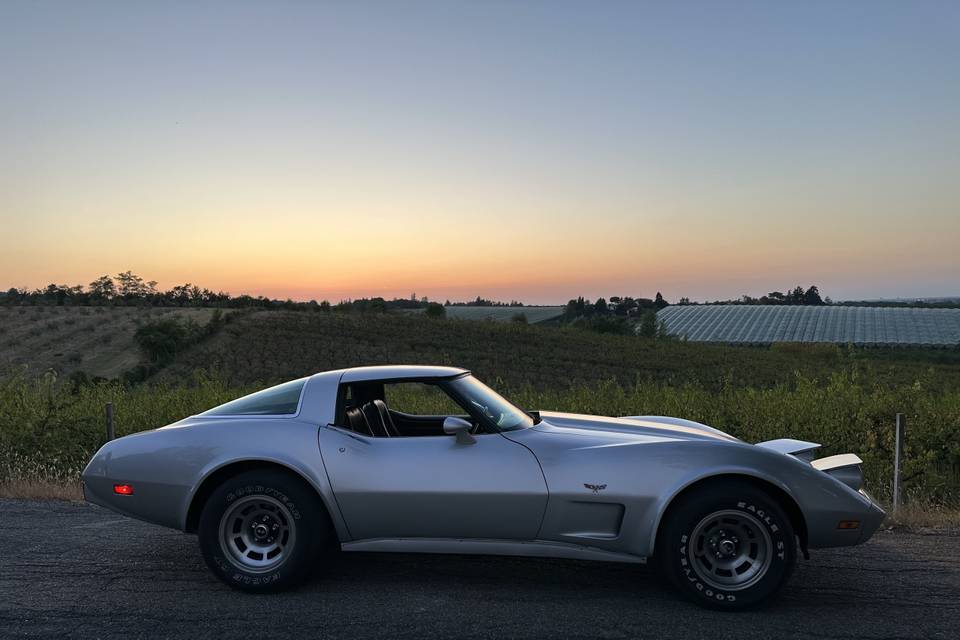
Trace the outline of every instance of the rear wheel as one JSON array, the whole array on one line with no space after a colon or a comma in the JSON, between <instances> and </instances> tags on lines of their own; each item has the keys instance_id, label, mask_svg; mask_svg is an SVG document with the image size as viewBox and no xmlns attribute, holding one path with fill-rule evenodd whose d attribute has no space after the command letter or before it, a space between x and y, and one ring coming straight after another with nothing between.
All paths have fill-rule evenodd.
<instances>
[{"instance_id":1,"label":"rear wheel","mask_svg":"<svg viewBox=\"0 0 960 640\"><path fill-rule=\"evenodd\" d=\"M274 591L295 586L308 577L332 535L328 517L316 493L299 478L278 470L254 470L229 478L213 491L203 508L198 527L200 549L205 561L215 575L230 586L247 591L262 592Z\"/></svg>"},{"instance_id":2,"label":"rear wheel","mask_svg":"<svg viewBox=\"0 0 960 640\"><path fill-rule=\"evenodd\" d=\"M703 486L684 496L666 515L657 542L656 559L661 572L686 596L701 605L723 609L738 609L766 603L777 593L792 573L796 560L796 544L793 527L785 512L770 495L747 482L724 481L714 486Z\"/></svg>"}]
</instances>

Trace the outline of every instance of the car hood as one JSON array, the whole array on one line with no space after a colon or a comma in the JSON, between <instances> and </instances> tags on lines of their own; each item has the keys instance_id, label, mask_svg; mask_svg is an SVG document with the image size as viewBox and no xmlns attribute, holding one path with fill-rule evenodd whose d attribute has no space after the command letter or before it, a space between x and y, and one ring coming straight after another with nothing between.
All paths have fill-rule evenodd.
<instances>
[{"instance_id":1,"label":"car hood","mask_svg":"<svg viewBox=\"0 0 960 640\"><path fill-rule=\"evenodd\" d=\"M568 413L541 411L540 416L543 420L534 427L537 431L562 433L573 435L579 432L585 435L599 436L606 432L613 439L621 441L631 437L641 440L714 440L732 442L740 442L737 438L706 425L683 419L659 416L631 416L618 418Z\"/></svg>"}]
</instances>

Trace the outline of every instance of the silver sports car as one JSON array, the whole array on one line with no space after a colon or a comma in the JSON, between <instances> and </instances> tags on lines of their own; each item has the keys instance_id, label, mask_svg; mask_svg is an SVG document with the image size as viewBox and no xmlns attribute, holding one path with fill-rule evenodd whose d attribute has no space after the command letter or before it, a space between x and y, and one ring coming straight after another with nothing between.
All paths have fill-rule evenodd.
<instances>
[{"instance_id":1,"label":"silver sports car","mask_svg":"<svg viewBox=\"0 0 960 640\"><path fill-rule=\"evenodd\" d=\"M520 555L636 563L652 562L679 590L698 603L721 608L740 608L767 601L788 579L800 549L855 545L869 539L886 515L863 490L859 458L851 454L814 459L817 444L787 439L749 444L716 429L682 419L650 416L606 417L522 410L460 368L382 365L324 372L257 392L170 425L110 441L97 452L83 473L85 499L132 517L198 534L200 550L211 570L227 584L252 592L272 591L299 583L333 550Z\"/></svg>"}]
</instances>

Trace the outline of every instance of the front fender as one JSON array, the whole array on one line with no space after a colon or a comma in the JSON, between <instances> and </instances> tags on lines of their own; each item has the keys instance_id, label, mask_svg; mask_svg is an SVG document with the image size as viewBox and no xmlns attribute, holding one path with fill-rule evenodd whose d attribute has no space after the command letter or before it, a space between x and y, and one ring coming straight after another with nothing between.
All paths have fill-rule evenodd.
<instances>
[{"instance_id":1,"label":"front fender","mask_svg":"<svg viewBox=\"0 0 960 640\"><path fill-rule=\"evenodd\" d=\"M649 520L650 525L644 536L647 546L647 555L653 555L655 548L657 535L667 510L684 491L699 483L708 482L712 479L719 480L732 477L741 477L767 483L781 490L796 502L795 498L788 487L776 477L746 466L728 465L715 465L706 470L701 470L688 476L680 481L658 500L654 504L655 515Z\"/></svg>"},{"instance_id":2,"label":"front fender","mask_svg":"<svg viewBox=\"0 0 960 640\"><path fill-rule=\"evenodd\" d=\"M668 491L663 492L650 519L650 528L645 535L649 555L653 553L657 534L663 518L670 506L681 493L695 484L710 481L710 478L725 476L742 476L767 483L779 489L795 503L807 533L807 547L814 548L853 545L863 541L872 534L882 519L883 513L865 494L856 491L797 457L771 449L749 445L740 445L733 447L704 447L698 456L701 464L693 467L686 473L678 476ZM863 529L847 530L838 529L839 521L863 518Z\"/></svg>"}]
</instances>

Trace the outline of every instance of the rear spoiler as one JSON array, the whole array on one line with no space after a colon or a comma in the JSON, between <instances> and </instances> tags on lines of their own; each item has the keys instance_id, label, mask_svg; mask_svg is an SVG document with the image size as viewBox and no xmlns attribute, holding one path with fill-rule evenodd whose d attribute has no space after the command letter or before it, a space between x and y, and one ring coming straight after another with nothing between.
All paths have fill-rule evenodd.
<instances>
[{"instance_id":1,"label":"rear spoiler","mask_svg":"<svg viewBox=\"0 0 960 640\"><path fill-rule=\"evenodd\" d=\"M815 468L830 475L855 490L859 490L863 484L863 480L861 468L862 460L855 454L847 453L815 460L810 464Z\"/></svg>"},{"instance_id":2,"label":"rear spoiler","mask_svg":"<svg viewBox=\"0 0 960 640\"><path fill-rule=\"evenodd\" d=\"M782 453L794 456L806 462L814 462L814 451L821 446L820 444L792 439L778 439L759 443L754 445ZM829 458L824 459L829 461Z\"/></svg>"},{"instance_id":3,"label":"rear spoiler","mask_svg":"<svg viewBox=\"0 0 960 640\"><path fill-rule=\"evenodd\" d=\"M779 439L760 443L754 445L782 453L795 456L799 459L809 463L812 467L833 477L839 481L855 490L859 490L863 484L863 480L861 467L862 461L858 456L849 453L831 456L815 460L815 450L819 448L820 444L790 439Z\"/></svg>"}]
</instances>

